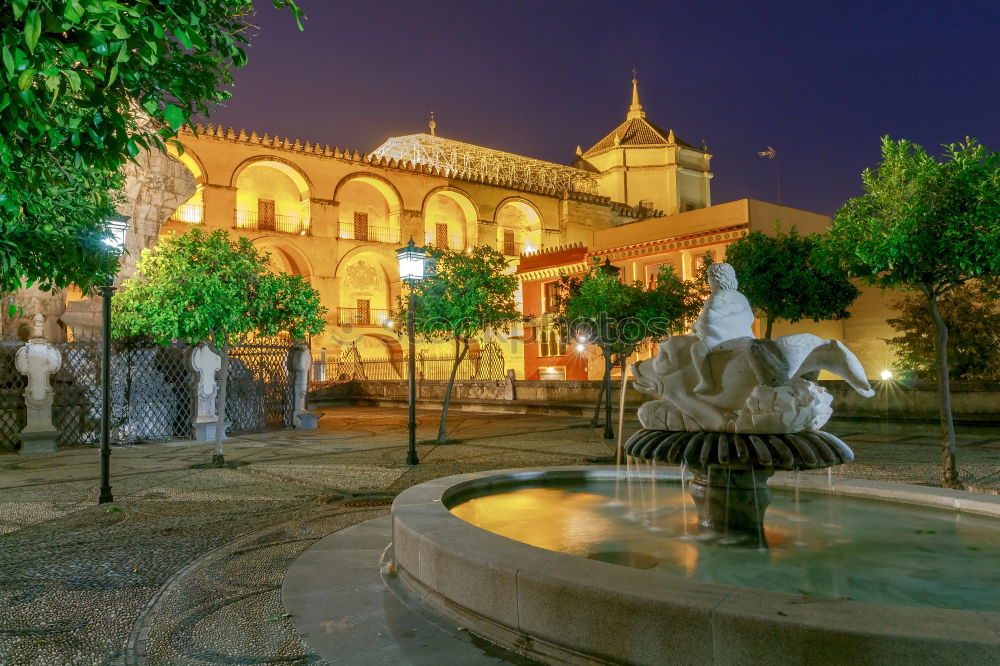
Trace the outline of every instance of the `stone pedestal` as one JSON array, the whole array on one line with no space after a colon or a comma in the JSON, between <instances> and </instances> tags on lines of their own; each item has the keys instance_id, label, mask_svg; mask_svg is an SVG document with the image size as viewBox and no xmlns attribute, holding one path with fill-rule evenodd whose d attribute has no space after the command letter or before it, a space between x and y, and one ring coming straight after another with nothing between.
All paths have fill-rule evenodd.
<instances>
[{"instance_id":1,"label":"stone pedestal","mask_svg":"<svg viewBox=\"0 0 1000 666\"><path fill-rule=\"evenodd\" d=\"M313 411L295 411L293 418L293 425L297 428L303 430L318 429L318 422L325 414Z\"/></svg>"},{"instance_id":2,"label":"stone pedestal","mask_svg":"<svg viewBox=\"0 0 1000 666\"><path fill-rule=\"evenodd\" d=\"M26 408L26 426L19 435L22 444L21 453L25 455L56 452L58 433L52 422L53 390L50 383L50 376L61 367L62 358L60 352L43 337L44 317L37 313L34 318L34 325L31 339L16 352L15 365L18 371L27 377L27 386L23 394Z\"/></svg>"},{"instance_id":3,"label":"stone pedestal","mask_svg":"<svg viewBox=\"0 0 1000 666\"><path fill-rule=\"evenodd\" d=\"M312 363L309 349L302 345L296 344L289 352L287 364L293 390L293 427L304 430L317 429L319 420L324 414L308 410L306 406L306 395L308 387L308 373Z\"/></svg>"},{"instance_id":4,"label":"stone pedestal","mask_svg":"<svg viewBox=\"0 0 1000 666\"><path fill-rule=\"evenodd\" d=\"M187 361L194 374L192 385L192 425L193 439L198 442L215 441L218 416L217 412L218 390L217 375L221 367L221 357L203 341L188 352ZM226 439L224 431L222 439ZM226 422L226 429L230 424Z\"/></svg>"},{"instance_id":5,"label":"stone pedestal","mask_svg":"<svg viewBox=\"0 0 1000 666\"><path fill-rule=\"evenodd\" d=\"M765 513L772 499L772 492L767 483L768 478L774 474L772 469L713 467L692 470L693 478L687 485L698 511L698 521L703 533L708 536L732 543L750 540L757 541L762 533Z\"/></svg>"},{"instance_id":6,"label":"stone pedestal","mask_svg":"<svg viewBox=\"0 0 1000 666\"><path fill-rule=\"evenodd\" d=\"M59 434L59 430L47 430L30 432L26 430L19 433L18 437L21 443L20 455L24 456L55 453L58 451L57 441Z\"/></svg>"},{"instance_id":7,"label":"stone pedestal","mask_svg":"<svg viewBox=\"0 0 1000 666\"><path fill-rule=\"evenodd\" d=\"M198 442L214 442L216 438L217 423L214 419L211 422L203 421L192 423L193 439ZM231 422L226 421L224 425L224 430L222 434L222 440L228 439L225 431L231 426Z\"/></svg>"}]
</instances>

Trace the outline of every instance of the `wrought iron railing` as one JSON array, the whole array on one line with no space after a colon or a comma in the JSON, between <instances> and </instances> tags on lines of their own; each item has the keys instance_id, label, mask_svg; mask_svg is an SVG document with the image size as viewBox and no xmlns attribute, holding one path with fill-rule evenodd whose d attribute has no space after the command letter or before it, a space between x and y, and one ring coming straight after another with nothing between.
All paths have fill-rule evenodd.
<instances>
[{"instance_id":1,"label":"wrought iron railing","mask_svg":"<svg viewBox=\"0 0 1000 666\"><path fill-rule=\"evenodd\" d=\"M171 439L187 439L191 437L193 374L186 361L187 345L179 344L163 347L144 340L116 341L112 343L111 372L111 442L122 443ZM291 426L292 421L292 383L287 365L290 343L283 339L257 339L231 351L230 380L226 410L233 434L256 432ZM62 356L62 368L51 376L53 391L53 424L59 432L58 445L98 445L100 434L101 398L101 343L99 339L79 339L56 345ZM23 393L27 380L14 368L14 356L22 342L0 342L0 448L14 448L25 423Z\"/></svg>"},{"instance_id":2,"label":"wrought iron railing","mask_svg":"<svg viewBox=\"0 0 1000 666\"><path fill-rule=\"evenodd\" d=\"M203 204L182 204L171 216L169 220L188 223L200 223L204 221L204 208Z\"/></svg>"},{"instance_id":3,"label":"wrought iron railing","mask_svg":"<svg viewBox=\"0 0 1000 666\"><path fill-rule=\"evenodd\" d=\"M17 436L26 425L26 415L23 398L23 393L26 386L26 377L17 370L14 362L17 351L24 343L20 341L0 341L0 450L15 448L19 441Z\"/></svg>"},{"instance_id":4,"label":"wrought iron railing","mask_svg":"<svg viewBox=\"0 0 1000 666\"><path fill-rule=\"evenodd\" d=\"M376 309L350 308L338 307L337 312L337 323L341 326L351 325L356 326L383 326L390 321L391 311L387 309Z\"/></svg>"},{"instance_id":5,"label":"wrought iron railing","mask_svg":"<svg viewBox=\"0 0 1000 666\"><path fill-rule=\"evenodd\" d=\"M281 233L303 235L310 235L310 221L294 215L269 215L265 217L260 217L257 211L250 211L238 210L234 212L235 228L260 231L273 231Z\"/></svg>"},{"instance_id":6,"label":"wrought iron railing","mask_svg":"<svg viewBox=\"0 0 1000 666\"><path fill-rule=\"evenodd\" d=\"M504 241L501 245L501 251L505 256L516 257L522 254L524 247L522 243Z\"/></svg>"},{"instance_id":7,"label":"wrought iron railing","mask_svg":"<svg viewBox=\"0 0 1000 666\"><path fill-rule=\"evenodd\" d=\"M292 426L293 388L288 367L289 344L281 340L259 339L236 348L230 352L229 378L226 415L231 424L229 433L235 435L280 429Z\"/></svg>"},{"instance_id":8,"label":"wrought iron railing","mask_svg":"<svg viewBox=\"0 0 1000 666\"><path fill-rule=\"evenodd\" d=\"M313 360L313 385L360 380L392 381L408 379L408 356L404 355L391 358L362 358L358 349L353 346L345 350L339 359ZM506 375L505 361L500 346L495 343L490 343L467 355L460 363L456 375L456 380L473 380L502 381ZM455 363L455 357L431 355L419 351L415 359L416 375L419 380L448 380Z\"/></svg>"},{"instance_id":9,"label":"wrought iron railing","mask_svg":"<svg viewBox=\"0 0 1000 666\"><path fill-rule=\"evenodd\" d=\"M338 230L338 238L345 239L372 242L376 243L397 244L401 243L401 230L397 227L363 226L357 226L352 222L340 222Z\"/></svg>"},{"instance_id":10,"label":"wrought iron railing","mask_svg":"<svg viewBox=\"0 0 1000 666\"><path fill-rule=\"evenodd\" d=\"M433 232L425 232L425 244L444 249L461 250L467 249L462 234L449 234L445 237L439 237L437 233Z\"/></svg>"}]
</instances>

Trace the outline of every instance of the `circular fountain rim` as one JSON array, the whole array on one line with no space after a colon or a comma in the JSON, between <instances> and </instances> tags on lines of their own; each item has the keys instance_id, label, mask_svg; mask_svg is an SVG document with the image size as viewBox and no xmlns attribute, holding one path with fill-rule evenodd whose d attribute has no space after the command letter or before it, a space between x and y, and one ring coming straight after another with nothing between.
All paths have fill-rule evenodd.
<instances>
[{"instance_id":1,"label":"circular fountain rim","mask_svg":"<svg viewBox=\"0 0 1000 666\"><path fill-rule=\"evenodd\" d=\"M424 601L456 618L472 631L504 646L544 659L577 663L610 662L655 663L667 653L682 661L773 661L780 652L791 662L817 658L817 649L842 658L853 653L870 661L929 658L943 650L972 659L1000 656L1000 613L879 604L797 595L693 580L629 568L538 548L483 530L453 515L448 508L468 494L528 483L563 483L571 479L613 480L621 474L613 467L576 466L488 471L440 478L409 488L398 496L392 506L393 548L398 574ZM1000 518L1000 498L944 489L864 480L838 478L831 491L837 495L904 503ZM808 491L826 492L826 477L803 474L800 487ZM778 472L770 485L780 488L793 488L794 474ZM677 470L659 469L655 475L666 480L680 478ZM650 585L649 576L670 577L670 585Z\"/></svg>"}]
</instances>

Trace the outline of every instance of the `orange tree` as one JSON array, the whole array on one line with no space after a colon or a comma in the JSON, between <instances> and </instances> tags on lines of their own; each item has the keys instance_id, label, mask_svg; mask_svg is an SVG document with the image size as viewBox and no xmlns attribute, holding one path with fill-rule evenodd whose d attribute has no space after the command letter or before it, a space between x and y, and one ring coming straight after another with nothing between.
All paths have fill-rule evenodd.
<instances>
[{"instance_id":1,"label":"orange tree","mask_svg":"<svg viewBox=\"0 0 1000 666\"><path fill-rule=\"evenodd\" d=\"M196 228L183 236L171 235L154 248L143 250L135 276L125 282L120 293L113 300L113 333L119 337L151 337L162 345L179 339L191 344L208 342L221 356L215 447L211 464L220 468L224 463L222 440L224 434L230 351L252 334L273 335L284 332L297 341L323 330L325 309L320 303L319 294L304 278L272 271L269 256L260 253L247 238L231 238L227 232L218 229L209 235Z\"/></svg>"},{"instance_id":2,"label":"orange tree","mask_svg":"<svg viewBox=\"0 0 1000 666\"><path fill-rule=\"evenodd\" d=\"M971 139L947 146L940 162L922 148L906 140L894 141L885 136L882 145L882 160L875 170L866 169L861 176L865 194L847 201L836 215L821 249L827 259L868 284L920 292L935 332L935 367L940 397L940 418L942 430L942 484L946 487L961 487L956 466L956 441L951 405L948 346L950 328L940 312L940 299L971 280L1000 274L1000 163L1000 156Z\"/></svg>"}]
</instances>

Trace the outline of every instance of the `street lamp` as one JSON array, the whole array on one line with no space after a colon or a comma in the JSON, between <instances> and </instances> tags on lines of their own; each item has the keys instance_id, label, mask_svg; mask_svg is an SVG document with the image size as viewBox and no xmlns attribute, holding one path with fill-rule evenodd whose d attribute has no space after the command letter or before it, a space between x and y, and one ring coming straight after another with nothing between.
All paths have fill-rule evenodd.
<instances>
[{"instance_id":1,"label":"street lamp","mask_svg":"<svg viewBox=\"0 0 1000 666\"><path fill-rule=\"evenodd\" d=\"M611 426L612 401L611 394L611 352L610 329L607 314L601 312L601 333L605 364L604 388L605 398L605 427L603 438L607 440L615 439L615 435ZM611 264L610 259L606 258L604 263L598 266L600 271L610 278L617 279L621 269Z\"/></svg>"},{"instance_id":2,"label":"street lamp","mask_svg":"<svg viewBox=\"0 0 1000 666\"><path fill-rule=\"evenodd\" d=\"M415 246L412 236L407 245L397 250L397 256L401 281L407 282L408 288L407 327L408 345L408 369L409 445L406 464L411 466L419 463L416 450L416 426L415 403L416 390L415 375L415 344L414 287L415 283L424 279L427 254L424 248Z\"/></svg>"},{"instance_id":3,"label":"street lamp","mask_svg":"<svg viewBox=\"0 0 1000 666\"><path fill-rule=\"evenodd\" d=\"M100 289L102 297L102 356L101 379L102 396L101 401L101 440L100 444L101 478L99 504L114 502L110 486L110 368L111 346L110 342L111 330L111 299L114 292L114 278L118 268L117 260L125 251L125 237L128 227L129 216L113 215L107 219L110 236L104 242L116 255L115 268Z\"/></svg>"}]
</instances>

